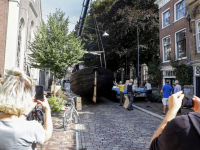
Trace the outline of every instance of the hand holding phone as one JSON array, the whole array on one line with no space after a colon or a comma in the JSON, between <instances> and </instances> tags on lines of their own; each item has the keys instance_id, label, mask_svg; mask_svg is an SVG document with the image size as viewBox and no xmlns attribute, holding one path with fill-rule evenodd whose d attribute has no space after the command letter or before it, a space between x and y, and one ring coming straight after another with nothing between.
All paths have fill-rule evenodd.
<instances>
[{"instance_id":1,"label":"hand holding phone","mask_svg":"<svg viewBox=\"0 0 200 150\"><path fill-rule=\"evenodd\" d=\"M36 84L36 88L35 92L36 90L35 99L38 100L43 101L44 94L44 90L43 86L37 85Z\"/></svg>"},{"instance_id":2,"label":"hand holding phone","mask_svg":"<svg viewBox=\"0 0 200 150\"><path fill-rule=\"evenodd\" d=\"M184 105L184 107L188 108L192 108L193 106L193 100L187 100Z\"/></svg>"},{"instance_id":3,"label":"hand holding phone","mask_svg":"<svg viewBox=\"0 0 200 150\"><path fill-rule=\"evenodd\" d=\"M193 99L193 107L190 109L192 109L196 112L199 112L200 114L200 98L196 96L193 96L192 101Z\"/></svg>"}]
</instances>

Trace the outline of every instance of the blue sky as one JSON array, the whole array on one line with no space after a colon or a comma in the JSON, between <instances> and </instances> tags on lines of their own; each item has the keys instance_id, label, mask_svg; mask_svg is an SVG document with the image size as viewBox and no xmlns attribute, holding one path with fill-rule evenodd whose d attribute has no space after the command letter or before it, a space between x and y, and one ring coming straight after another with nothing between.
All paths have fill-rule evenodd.
<instances>
[{"instance_id":1,"label":"blue sky","mask_svg":"<svg viewBox=\"0 0 200 150\"><path fill-rule=\"evenodd\" d=\"M56 9L56 8L60 8L63 12L65 12L66 17L69 17L69 21L75 23L78 21L81 14L83 0L41 0L42 2L42 9L43 19L46 23L47 17L47 15L50 13L54 13ZM69 23L69 30L72 31L74 29L75 25L76 24Z\"/></svg>"}]
</instances>

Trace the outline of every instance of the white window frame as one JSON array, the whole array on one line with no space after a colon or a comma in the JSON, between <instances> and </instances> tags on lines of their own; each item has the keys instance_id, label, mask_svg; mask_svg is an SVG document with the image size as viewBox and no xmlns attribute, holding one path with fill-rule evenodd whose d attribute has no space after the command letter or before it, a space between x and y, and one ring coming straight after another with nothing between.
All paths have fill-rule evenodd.
<instances>
[{"instance_id":1,"label":"white window frame","mask_svg":"<svg viewBox=\"0 0 200 150\"><path fill-rule=\"evenodd\" d=\"M164 44L163 40L166 38L170 37L170 44L171 42L171 35L169 35L162 38L162 47L163 59L163 63L170 62L170 60L165 61L164 56Z\"/></svg>"},{"instance_id":2,"label":"white window frame","mask_svg":"<svg viewBox=\"0 0 200 150\"><path fill-rule=\"evenodd\" d=\"M165 14L168 10L170 13L170 18L171 16L170 8L169 8L167 9L166 10L162 12L162 28L163 29L169 26L170 26L170 22L169 21L169 25L165 26L163 26L164 25L163 18L164 12Z\"/></svg>"},{"instance_id":3,"label":"white window frame","mask_svg":"<svg viewBox=\"0 0 200 150\"><path fill-rule=\"evenodd\" d=\"M186 1L184 0L180 0L174 4L174 22L175 22L185 17L185 16L182 17L178 19L176 19L176 5L182 1L185 1L185 6L186 4ZM185 7L185 12L186 10L186 6Z\"/></svg>"},{"instance_id":4,"label":"white window frame","mask_svg":"<svg viewBox=\"0 0 200 150\"><path fill-rule=\"evenodd\" d=\"M200 53L200 48L199 46L200 42L199 44L200 38L199 40L198 34L200 35L200 32L198 33L199 29L198 28L198 24L200 24L200 19L199 19L195 21L196 31L196 45L197 49L196 47L197 53Z\"/></svg>"},{"instance_id":5,"label":"white window frame","mask_svg":"<svg viewBox=\"0 0 200 150\"><path fill-rule=\"evenodd\" d=\"M19 25L18 31L18 35L17 42L18 40L17 48L16 63L16 67L19 68L20 68L21 60L20 61L22 53L21 50L22 52L22 40L23 36L22 38L23 34L24 23L24 19L21 19ZM19 38L20 36L20 40Z\"/></svg>"},{"instance_id":6,"label":"white window frame","mask_svg":"<svg viewBox=\"0 0 200 150\"><path fill-rule=\"evenodd\" d=\"M178 58L178 56L177 56L177 38L176 38L176 35L178 32L181 32L181 31L185 30L186 32L185 32L187 36L187 31L186 28L184 28L176 32L175 32L175 55L176 55L176 61L178 59L178 60L187 59L187 42L186 42L186 57ZM188 37L186 36L186 38ZM187 41L187 40L186 41Z\"/></svg>"}]
</instances>

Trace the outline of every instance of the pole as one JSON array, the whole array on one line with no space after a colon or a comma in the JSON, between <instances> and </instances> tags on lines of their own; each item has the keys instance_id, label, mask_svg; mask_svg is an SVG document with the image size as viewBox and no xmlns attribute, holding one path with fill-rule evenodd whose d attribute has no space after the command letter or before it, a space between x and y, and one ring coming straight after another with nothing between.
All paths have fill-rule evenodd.
<instances>
[{"instance_id":1,"label":"pole","mask_svg":"<svg viewBox=\"0 0 200 150\"><path fill-rule=\"evenodd\" d=\"M127 74L127 53L126 55L126 76Z\"/></svg>"},{"instance_id":2,"label":"pole","mask_svg":"<svg viewBox=\"0 0 200 150\"><path fill-rule=\"evenodd\" d=\"M188 22L189 30L188 28L189 32L189 64L191 67L191 55L190 42L190 36L192 32L192 30L190 26L190 23L191 19L189 14Z\"/></svg>"},{"instance_id":3,"label":"pole","mask_svg":"<svg viewBox=\"0 0 200 150\"><path fill-rule=\"evenodd\" d=\"M94 89L93 98L93 102L96 103L97 89L97 68L95 66L95 70L94 83Z\"/></svg>"},{"instance_id":4,"label":"pole","mask_svg":"<svg viewBox=\"0 0 200 150\"><path fill-rule=\"evenodd\" d=\"M138 27L138 23L137 25L137 42L138 56L138 89L139 87L139 38Z\"/></svg>"},{"instance_id":5,"label":"pole","mask_svg":"<svg viewBox=\"0 0 200 150\"><path fill-rule=\"evenodd\" d=\"M101 66L102 68L102 62L101 53L100 55L100 60Z\"/></svg>"},{"instance_id":6,"label":"pole","mask_svg":"<svg viewBox=\"0 0 200 150\"><path fill-rule=\"evenodd\" d=\"M106 63L105 54L105 50L103 48L104 53L104 58L105 68L106 70ZM103 45L101 46L103 47Z\"/></svg>"}]
</instances>

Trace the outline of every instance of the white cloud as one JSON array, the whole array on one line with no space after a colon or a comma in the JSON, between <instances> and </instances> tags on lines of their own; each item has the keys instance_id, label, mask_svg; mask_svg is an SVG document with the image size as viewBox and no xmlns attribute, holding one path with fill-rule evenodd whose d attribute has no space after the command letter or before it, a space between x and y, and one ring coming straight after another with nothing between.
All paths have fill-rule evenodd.
<instances>
[{"instance_id":1,"label":"white cloud","mask_svg":"<svg viewBox=\"0 0 200 150\"><path fill-rule=\"evenodd\" d=\"M71 16L73 17L69 17L69 22L70 20L69 26L69 30L70 32L74 30L75 28L76 23L79 21L79 17L75 16Z\"/></svg>"}]
</instances>

